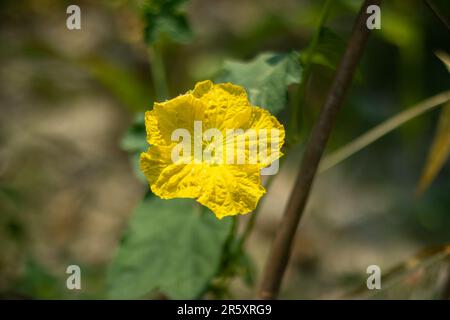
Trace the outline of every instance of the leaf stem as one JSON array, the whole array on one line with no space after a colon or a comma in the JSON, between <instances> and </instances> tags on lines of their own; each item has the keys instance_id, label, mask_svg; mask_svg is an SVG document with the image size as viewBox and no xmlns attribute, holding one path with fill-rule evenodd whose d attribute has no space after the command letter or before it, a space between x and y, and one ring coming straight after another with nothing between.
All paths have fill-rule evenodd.
<instances>
[{"instance_id":1,"label":"leaf stem","mask_svg":"<svg viewBox=\"0 0 450 320\"><path fill-rule=\"evenodd\" d=\"M242 234L238 241L237 248L236 252L240 252L244 249L245 243L252 231L255 224L255 222L260 211L261 211L259 207L255 212L251 213L249 220L246 225ZM268 190L273 180L273 176L268 176L266 186L265 185L266 190Z\"/></svg>"},{"instance_id":2,"label":"leaf stem","mask_svg":"<svg viewBox=\"0 0 450 320\"><path fill-rule=\"evenodd\" d=\"M306 91L311 73L312 65L312 59L318 45L322 29L326 21L331 6L332 0L326 0L321 12L316 29L309 45L306 51L306 58L304 62L304 69L301 83L299 85L297 90L294 95L293 100L293 106L291 118L290 122L291 132L291 137L294 145L299 139L299 127L302 120L300 116L302 108L304 105L304 100L306 95Z\"/></svg>"},{"instance_id":3,"label":"leaf stem","mask_svg":"<svg viewBox=\"0 0 450 320\"><path fill-rule=\"evenodd\" d=\"M317 121L307 142L297 178L287 206L274 240L265 268L261 286L258 295L261 299L273 299L277 297L280 286L291 252L293 242L299 222L304 211L319 163L332 130L339 110L343 102L368 38L370 31L366 25L367 14L366 10L369 5L378 5L382 0L365 0L359 12L344 54L338 67L330 89Z\"/></svg>"},{"instance_id":4,"label":"leaf stem","mask_svg":"<svg viewBox=\"0 0 450 320\"><path fill-rule=\"evenodd\" d=\"M151 68L152 78L156 95L156 100L161 101L166 100L169 96L167 84L166 73L162 56L161 44L154 43L149 50L149 55L151 63Z\"/></svg>"},{"instance_id":5,"label":"leaf stem","mask_svg":"<svg viewBox=\"0 0 450 320\"><path fill-rule=\"evenodd\" d=\"M257 210L252 213L247 223L241 236L236 240L238 221L237 216L232 216L232 226L227 240L225 246L225 251L223 262L216 276L217 280L214 286L209 288L215 290L219 297L225 293L228 294L228 285L231 280L236 274L236 269L233 267L240 255L243 254L243 250L246 242L253 229L258 214L260 210ZM269 176L265 187L267 190L273 180L273 176Z\"/></svg>"}]
</instances>

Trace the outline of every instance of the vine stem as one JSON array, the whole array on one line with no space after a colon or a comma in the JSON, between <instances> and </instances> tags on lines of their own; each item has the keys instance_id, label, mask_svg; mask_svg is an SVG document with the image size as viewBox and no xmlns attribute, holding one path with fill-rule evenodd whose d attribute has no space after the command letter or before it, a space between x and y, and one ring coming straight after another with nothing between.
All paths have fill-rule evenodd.
<instances>
[{"instance_id":1,"label":"vine stem","mask_svg":"<svg viewBox=\"0 0 450 320\"><path fill-rule=\"evenodd\" d=\"M157 101L163 101L167 99L169 95L168 91L166 75L164 64L161 51L161 45L155 44L150 47L149 51L149 55L151 62L151 72Z\"/></svg>"},{"instance_id":2,"label":"vine stem","mask_svg":"<svg viewBox=\"0 0 450 320\"><path fill-rule=\"evenodd\" d=\"M251 215L243 231L241 236L238 241L237 250L238 252L242 251L245 245L246 241L251 233L253 229L258 215L261 210L260 206L255 212L251 213ZM265 186L265 190L269 190L271 184L274 179L272 178L275 176L271 175L273 176L268 176L266 185Z\"/></svg>"},{"instance_id":3,"label":"vine stem","mask_svg":"<svg viewBox=\"0 0 450 320\"><path fill-rule=\"evenodd\" d=\"M300 111L304 101L306 93L306 89L308 84L311 72L312 67L311 65L313 56L317 48L322 30L329 12L332 0L326 0L320 15L318 22L317 27L309 45L306 52L306 58L304 64L303 79L294 95L293 100L293 106L291 118L290 129L291 136L292 136L295 144L297 141L297 136L299 129L300 115Z\"/></svg>"},{"instance_id":4,"label":"vine stem","mask_svg":"<svg viewBox=\"0 0 450 320\"><path fill-rule=\"evenodd\" d=\"M347 47L339 65L326 99L305 148L303 157L293 190L278 229L266 264L258 297L262 299L276 299L280 286L291 252L293 240L300 220L304 211L318 166L337 116L351 82L354 73L367 41L370 31L366 26L367 13L367 7L371 5L379 5L382 0L365 0L355 22Z\"/></svg>"}]
</instances>

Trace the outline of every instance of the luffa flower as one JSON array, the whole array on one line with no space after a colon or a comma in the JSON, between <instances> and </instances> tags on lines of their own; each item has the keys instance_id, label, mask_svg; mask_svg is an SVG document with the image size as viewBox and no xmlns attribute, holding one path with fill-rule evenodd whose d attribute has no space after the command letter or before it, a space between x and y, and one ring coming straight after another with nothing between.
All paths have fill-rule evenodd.
<instances>
[{"instance_id":1,"label":"luffa flower","mask_svg":"<svg viewBox=\"0 0 450 320\"><path fill-rule=\"evenodd\" d=\"M146 112L145 121L148 142L150 146L147 152L141 153L140 166L147 178L152 192L163 199L182 198L193 198L213 211L220 220L224 216L248 213L255 209L258 202L265 190L261 183L260 170L275 161L282 155L280 151L285 135L284 129L277 119L264 109L251 105L243 88L229 83L215 84L207 80L196 84L194 90L162 103L155 103L153 109ZM195 128L195 123L201 123L202 130L216 129L226 137L223 142L223 152L214 154L211 159L199 159L193 154L184 155L178 162L173 160L172 153L178 142L173 140L172 134L178 129L186 129L194 139L199 138ZM249 149L257 146L269 146L268 157L258 157L251 162ZM200 145L203 151L214 149L218 142L213 139L203 139ZM245 162L225 161L226 154L230 154L235 161L239 152L243 152ZM246 133L252 131L257 133L265 131L269 134L260 136L256 140ZM227 135L228 131L239 129L231 138ZM242 146L235 142L241 137L245 142ZM271 135L272 130L277 132L276 138ZM274 141L276 148L272 147Z\"/></svg>"}]
</instances>

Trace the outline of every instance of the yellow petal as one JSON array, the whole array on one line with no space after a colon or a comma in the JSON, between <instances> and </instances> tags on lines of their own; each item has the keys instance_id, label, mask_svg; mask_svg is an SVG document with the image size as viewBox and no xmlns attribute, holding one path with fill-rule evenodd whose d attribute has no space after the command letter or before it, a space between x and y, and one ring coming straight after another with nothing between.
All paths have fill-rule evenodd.
<instances>
[{"instance_id":1,"label":"yellow petal","mask_svg":"<svg viewBox=\"0 0 450 320\"><path fill-rule=\"evenodd\" d=\"M172 144L171 137L172 133L177 129L186 129L193 134L194 121L204 121L205 106L202 101L201 101L190 94L185 94L165 102L154 104L153 110L145 112L145 122L147 133L147 140L149 144L162 146Z\"/></svg>"},{"instance_id":2,"label":"yellow petal","mask_svg":"<svg viewBox=\"0 0 450 320\"><path fill-rule=\"evenodd\" d=\"M208 170L208 179L204 181L200 196L197 201L207 207L215 213L216 217L220 219L226 216L249 213L255 209L259 200L265 191L261 183L260 170L258 166L252 165L226 165L222 166L211 166Z\"/></svg>"},{"instance_id":3,"label":"yellow petal","mask_svg":"<svg viewBox=\"0 0 450 320\"><path fill-rule=\"evenodd\" d=\"M259 162L262 167L269 165L274 161L278 159L282 156L281 149L285 141L285 130L283 125L272 115L266 110L259 107L253 106L252 109L253 118L250 125L251 128L256 130L258 134L258 148L262 144L266 144L267 154L267 158L263 159L259 158ZM265 136L261 134L261 129L265 129L267 133Z\"/></svg>"},{"instance_id":4,"label":"yellow petal","mask_svg":"<svg viewBox=\"0 0 450 320\"><path fill-rule=\"evenodd\" d=\"M152 192L163 199L184 198L196 198L198 202L212 210L218 218L230 215L244 214L254 210L260 198L266 192L261 184L259 167L254 165L234 165L212 166L205 164L182 164L172 163L169 155L171 147L151 146L147 152L141 154L140 165L149 182Z\"/></svg>"},{"instance_id":5,"label":"yellow petal","mask_svg":"<svg viewBox=\"0 0 450 320\"><path fill-rule=\"evenodd\" d=\"M171 157L172 146L151 146L147 152L141 153L140 162L140 166L146 177L149 182L150 187L153 193L164 199L181 198L195 198L199 196L202 182L201 178L205 179L204 174L203 164L195 164L173 163Z\"/></svg>"},{"instance_id":6,"label":"yellow petal","mask_svg":"<svg viewBox=\"0 0 450 320\"><path fill-rule=\"evenodd\" d=\"M193 198L213 211L219 219L225 216L248 213L255 209L259 200L265 191L261 183L260 169L269 165L283 154L280 150L284 142L285 136L284 128L273 115L264 109L250 105L245 90L241 87L231 84L214 84L209 80L197 84L193 91L163 103L155 103L153 110L146 113L147 140L152 145L147 152L141 154L140 165L148 180L153 193L164 199L181 198ZM219 129L225 139L230 137L226 135L228 130L242 130L237 136L225 141L223 161L205 160L199 163L193 161L192 155L173 162L171 156L176 142L171 141L172 133L177 129L187 129L194 140L194 121L202 121L203 132L209 128ZM262 146L267 148L268 152L265 158L258 157L256 162L249 162L252 148L258 150ZM229 163L225 155L229 153L234 153L236 161L238 152L244 154L243 164ZM218 143L216 139L201 146L212 151ZM245 143L240 145L235 143L239 139ZM221 157L216 152L214 157ZM276 131L279 135L271 135Z\"/></svg>"},{"instance_id":7,"label":"yellow petal","mask_svg":"<svg viewBox=\"0 0 450 320\"><path fill-rule=\"evenodd\" d=\"M245 90L241 87L229 83L219 84L214 84L208 80L198 83L195 87L192 93L193 96L201 100L206 105L205 114L205 128L216 128L223 131L227 128L244 128L249 122L251 120L252 112Z\"/></svg>"},{"instance_id":8,"label":"yellow petal","mask_svg":"<svg viewBox=\"0 0 450 320\"><path fill-rule=\"evenodd\" d=\"M247 127L236 134L233 137L227 136L224 149L226 153L224 157L227 159L227 154L234 154L235 161L237 161L237 155L241 153L244 157L243 163L252 164L258 164L261 168L266 167L282 156L281 149L284 143L285 135L284 127L278 121L275 117L271 115L268 111L258 107L252 106L252 119L247 123Z\"/></svg>"}]
</instances>

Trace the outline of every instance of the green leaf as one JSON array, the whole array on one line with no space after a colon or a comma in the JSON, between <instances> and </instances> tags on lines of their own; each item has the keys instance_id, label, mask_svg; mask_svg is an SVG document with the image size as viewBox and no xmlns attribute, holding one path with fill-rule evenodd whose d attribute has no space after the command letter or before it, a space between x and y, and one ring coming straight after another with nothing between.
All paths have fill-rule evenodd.
<instances>
[{"instance_id":1,"label":"green leaf","mask_svg":"<svg viewBox=\"0 0 450 320\"><path fill-rule=\"evenodd\" d=\"M148 181L145 175L141 169L140 168L140 153L142 152L137 152L132 154L131 155L129 161L130 161L134 175L136 176L139 181L147 185L148 183Z\"/></svg>"},{"instance_id":2,"label":"green leaf","mask_svg":"<svg viewBox=\"0 0 450 320\"><path fill-rule=\"evenodd\" d=\"M127 129L122 138L120 142L120 148L130 154L130 160L134 174L142 183L147 183L147 179L143 173L140 169L140 156L141 152L145 152L149 146L146 139L146 130L145 126L144 113L143 112L137 114L131 126Z\"/></svg>"},{"instance_id":3,"label":"green leaf","mask_svg":"<svg viewBox=\"0 0 450 320\"><path fill-rule=\"evenodd\" d=\"M133 123L127 130L121 139L120 146L122 150L133 153L138 152L146 151L148 147L148 144L146 140L146 131L144 119L144 113L138 113L135 118Z\"/></svg>"},{"instance_id":4,"label":"green leaf","mask_svg":"<svg viewBox=\"0 0 450 320\"><path fill-rule=\"evenodd\" d=\"M206 212L192 200L186 199L163 200L156 197L147 197L135 210L128 229L110 268L108 275L109 295L113 298L138 298L158 290L171 298L178 299L192 299L200 296L216 273L220 263L223 249L231 227L231 219L225 218L219 221L210 210Z\"/></svg>"},{"instance_id":5,"label":"green leaf","mask_svg":"<svg viewBox=\"0 0 450 320\"><path fill-rule=\"evenodd\" d=\"M183 6L187 0L151 0L146 1L142 9L143 10L145 26L145 40L147 44L152 45L162 38L166 38L176 42L183 43L190 41L192 37L192 33L185 15L184 13Z\"/></svg>"},{"instance_id":6,"label":"green leaf","mask_svg":"<svg viewBox=\"0 0 450 320\"><path fill-rule=\"evenodd\" d=\"M426 163L419 181L417 190L419 194L423 193L430 185L444 165L450 155L450 102L445 105L441 111L437 128L436 133L427 158Z\"/></svg>"},{"instance_id":7,"label":"green leaf","mask_svg":"<svg viewBox=\"0 0 450 320\"><path fill-rule=\"evenodd\" d=\"M281 111L287 104L287 89L289 85L301 82L301 70L299 55L296 51L286 54L262 53L255 58L248 62L226 61L222 71L216 81L219 82L231 82L242 86L246 89L252 104L258 106L265 108L275 114Z\"/></svg>"}]
</instances>

